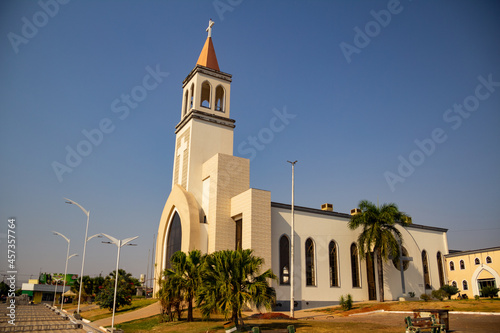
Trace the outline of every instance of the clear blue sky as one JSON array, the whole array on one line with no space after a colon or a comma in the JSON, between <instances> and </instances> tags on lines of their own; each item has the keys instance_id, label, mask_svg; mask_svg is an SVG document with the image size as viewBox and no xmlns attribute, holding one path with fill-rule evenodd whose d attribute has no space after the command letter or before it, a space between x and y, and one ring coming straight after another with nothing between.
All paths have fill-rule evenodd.
<instances>
[{"instance_id":1,"label":"clear blue sky","mask_svg":"<svg viewBox=\"0 0 500 333\"><path fill-rule=\"evenodd\" d=\"M64 203L63 196L76 201L91 211L89 235L104 232L121 239L138 235L137 246L122 249L121 267L137 276L146 272L148 255L171 184L174 149L174 128L181 118L181 82L193 68L204 43L209 18L215 21L212 36L221 70L233 75L230 117L236 120L234 154L251 159L251 186L272 191L272 201L290 203L291 171L287 160L296 160L296 205L320 208L321 203L330 202L338 212L349 212L362 198L380 203L393 202L413 217L414 223L448 228L449 247L462 250L499 246L500 186L500 5L495 1L318 1L216 1L72 1L54 7L54 1L44 0L46 11L36 1L2 1L0 5L0 271L7 271L7 218L17 217L17 253L18 281L40 273L63 271L66 241L50 232L55 230L71 238L72 252L81 256L70 260L69 271L79 274L86 218L78 208ZM89 242L85 273L92 275L113 271L116 260L116 248L94 239ZM275 109L296 116L278 131L269 131ZM154 90L141 89L147 70L160 72ZM95 136L90 153L83 130L91 132L100 126L109 133ZM66 162L67 148L84 152L88 156ZM55 161L71 169L58 179L53 167ZM134 93L139 102L128 107L120 97ZM260 151L250 145L249 136L258 138Z\"/></svg>"}]
</instances>

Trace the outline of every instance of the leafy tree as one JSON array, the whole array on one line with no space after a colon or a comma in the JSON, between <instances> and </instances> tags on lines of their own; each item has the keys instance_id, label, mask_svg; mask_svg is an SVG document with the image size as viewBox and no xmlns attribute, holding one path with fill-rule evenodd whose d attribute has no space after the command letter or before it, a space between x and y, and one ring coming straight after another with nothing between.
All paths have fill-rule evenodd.
<instances>
[{"instance_id":1,"label":"leafy tree","mask_svg":"<svg viewBox=\"0 0 500 333\"><path fill-rule=\"evenodd\" d=\"M492 298L496 296L500 290L500 289L493 286L486 286L481 289L481 292L484 297L488 297Z\"/></svg>"},{"instance_id":2,"label":"leafy tree","mask_svg":"<svg viewBox=\"0 0 500 333\"><path fill-rule=\"evenodd\" d=\"M440 301L444 301L442 300L446 297L448 297L449 300L451 297L446 291L441 288L441 289L436 290L432 290L432 297L433 297L439 300Z\"/></svg>"},{"instance_id":3,"label":"leafy tree","mask_svg":"<svg viewBox=\"0 0 500 333\"><path fill-rule=\"evenodd\" d=\"M347 294L346 296L342 295L340 296L339 303L341 307L344 311L347 311L352 309L353 303L351 294Z\"/></svg>"},{"instance_id":4,"label":"leafy tree","mask_svg":"<svg viewBox=\"0 0 500 333\"><path fill-rule=\"evenodd\" d=\"M201 275L203 282L198 290L196 303L205 318L208 318L212 312L218 312L224 314L226 319L231 315L231 320L235 325L240 327L244 325L241 313L243 306L248 305L254 306L260 308L264 307L270 310L275 302L276 293L274 289L269 286L268 279L276 279L276 277L270 269L260 274L260 270L264 259L254 256L252 250L247 249L245 250L226 250L215 252L207 256L203 265Z\"/></svg>"},{"instance_id":5,"label":"leafy tree","mask_svg":"<svg viewBox=\"0 0 500 333\"><path fill-rule=\"evenodd\" d=\"M114 287L107 287L98 294L96 298L96 303L99 304L100 308L104 308L109 309L111 312L113 308L114 296ZM131 304L131 298L129 293L122 287L117 287L116 305L116 309L117 309L123 306Z\"/></svg>"},{"instance_id":6,"label":"leafy tree","mask_svg":"<svg viewBox=\"0 0 500 333\"><path fill-rule=\"evenodd\" d=\"M350 229L354 230L361 227L362 231L358 237L358 245L360 257L363 259L371 255L372 250L376 254L377 258L378 284L379 288L380 302L384 302L384 288L382 258L385 262L390 257L395 258L399 258L399 244L398 239L402 241L402 235L396 227L396 222L404 226L409 225L409 216L404 213L399 211L397 205L393 203L385 204L379 207L366 200L362 200L359 204L360 211L362 212L352 216L348 224Z\"/></svg>"},{"instance_id":7,"label":"leafy tree","mask_svg":"<svg viewBox=\"0 0 500 333\"><path fill-rule=\"evenodd\" d=\"M193 321L193 300L197 290L201 282L200 275L200 269L204 258L199 250L192 250L187 255L183 252L179 251L173 254L170 261L172 269L167 269L165 272L167 279L172 279L171 286L176 285L174 289L178 288L183 296L184 300L188 302L188 316L187 321L189 322Z\"/></svg>"},{"instance_id":8,"label":"leafy tree","mask_svg":"<svg viewBox=\"0 0 500 333\"><path fill-rule=\"evenodd\" d=\"M166 271L164 271L164 277L161 282L161 287L158 294L160 301L162 313L162 317L164 321L174 321L174 313L171 311L173 307L177 315L177 319L180 320L182 312L182 304L183 298L182 293L181 282L178 276L168 276Z\"/></svg>"},{"instance_id":9,"label":"leafy tree","mask_svg":"<svg viewBox=\"0 0 500 333\"><path fill-rule=\"evenodd\" d=\"M1 283L0 281L0 296L7 296L10 289L10 288L6 283L2 281Z\"/></svg>"},{"instance_id":10,"label":"leafy tree","mask_svg":"<svg viewBox=\"0 0 500 333\"><path fill-rule=\"evenodd\" d=\"M461 291L455 286L449 285L444 285L439 289L444 291L449 300L452 298L450 297L456 294Z\"/></svg>"},{"instance_id":11,"label":"leafy tree","mask_svg":"<svg viewBox=\"0 0 500 333\"><path fill-rule=\"evenodd\" d=\"M136 286L140 285L140 282L129 273L122 269L119 269L117 291L116 308L126 305L130 305L132 296L135 292ZM115 277L116 271L112 271L104 280L101 288L95 285L95 287L101 291L97 294L96 301L100 306L102 308L107 308L112 310L115 284ZM102 277L93 280L96 284L101 281ZM90 289L90 291L94 290L94 283L93 283ZM85 287L85 280L84 285Z\"/></svg>"}]
</instances>

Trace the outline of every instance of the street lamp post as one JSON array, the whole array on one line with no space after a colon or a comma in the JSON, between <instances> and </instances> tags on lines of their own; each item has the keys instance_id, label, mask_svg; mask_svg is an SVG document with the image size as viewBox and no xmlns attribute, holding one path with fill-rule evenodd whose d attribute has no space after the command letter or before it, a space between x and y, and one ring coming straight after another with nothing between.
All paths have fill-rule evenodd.
<instances>
[{"instance_id":1,"label":"street lamp post","mask_svg":"<svg viewBox=\"0 0 500 333\"><path fill-rule=\"evenodd\" d=\"M89 219L90 211L85 210L82 206L75 202L69 199L65 198L64 198L68 204L73 204L79 207L84 213L87 217L86 228L84 243L82 262L80 278L79 295L77 312L79 315L80 311L81 295L83 274L84 270L84 264L85 260L86 248L87 239L88 231Z\"/></svg>"},{"instance_id":2,"label":"street lamp post","mask_svg":"<svg viewBox=\"0 0 500 333\"><path fill-rule=\"evenodd\" d=\"M56 303L56 299L57 287L60 280L61 282L61 279L53 279L56 281L54 295L53 306L54 308Z\"/></svg>"},{"instance_id":3,"label":"street lamp post","mask_svg":"<svg viewBox=\"0 0 500 333\"><path fill-rule=\"evenodd\" d=\"M295 235L294 226L294 167L297 162L297 160L293 161L286 161L291 164L292 168L292 186L291 209L291 250L290 271L290 317L294 319L294 233Z\"/></svg>"},{"instance_id":4,"label":"street lamp post","mask_svg":"<svg viewBox=\"0 0 500 333\"><path fill-rule=\"evenodd\" d=\"M64 278L63 289L63 295L64 293L66 281L67 268L68 262L69 259L75 256L77 256L77 254L73 254L70 256L69 257L70 243L70 239L67 238L67 237L60 233L55 231L53 231L54 234L62 237L66 240L68 244L67 249L66 259L64 275L63 280ZM63 310L64 298L64 296L62 296L61 308L61 312Z\"/></svg>"},{"instance_id":5,"label":"street lamp post","mask_svg":"<svg viewBox=\"0 0 500 333\"><path fill-rule=\"evenodd\" d=\"M113 304L112 323L111 332L114 332L114 321L116 306L117 287L119 274L119 266L120 250L122 246L127 245L132 245L134 244L127 244L130 242L135 239L139 237L140 236L131 237L123 240L119 240L113 237L103 233L102 235L108 238L111 242L105 242L111 244L115 244L118 248L117 259L115 275L115 282L114 297Z\"/></svg>"}]
</instances>

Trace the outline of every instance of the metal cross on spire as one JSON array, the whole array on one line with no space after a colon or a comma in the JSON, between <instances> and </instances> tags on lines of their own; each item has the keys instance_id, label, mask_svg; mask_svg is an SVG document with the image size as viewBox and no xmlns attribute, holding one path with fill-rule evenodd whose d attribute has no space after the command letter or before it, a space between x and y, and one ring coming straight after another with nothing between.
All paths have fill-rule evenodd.
<instances>
[{"instance_id":1,"label":"metal cross on spire","mask_svg":"<svg viewBox=\"0 0 500 333\"><path fill-rule=\"evenodd\" d=\"M208 33L208 37L211 37L212 27L214 24L214 22L211 18L209 21L209 25L206 30Z\"/></svg>"}]
</instances>

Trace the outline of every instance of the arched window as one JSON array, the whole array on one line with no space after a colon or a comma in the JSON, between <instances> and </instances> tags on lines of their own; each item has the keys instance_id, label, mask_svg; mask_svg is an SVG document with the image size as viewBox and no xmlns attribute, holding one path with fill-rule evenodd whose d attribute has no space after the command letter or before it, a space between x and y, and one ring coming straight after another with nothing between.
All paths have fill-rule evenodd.
<instances>
[{"instance_id":1,"label":"arched window","mask_svg":"<svg viewBox=\"0 0 500 333\"><path fill-rule=\"evenodd\" d=\"M468 284L466 280L463 280L462 284L463 286L463 290L465 290L463 291L468 290Z\"/></svg>"},{"instance_id":2,"label":"arched window","mask_svg":"<svg viewBox=\"0 0 500 333\"><path fill-rule=\"evenodd\" d=\"M191 86L190 91L190 96L189 107L190 111L194 106L193 104L194 98L194 82Z\"/></svg>"},{"instance_id":3,"label":"arched window","mask_svg":"<svg viewBox=\"0 0 500 333\"><path fill-rule=\"evenodd\" d=\"M460 269L463 270L465 269L465 265L464 260L460 260Z\"/></svg>"},{"instance_id":4,"label":"arched window","mask_svg":"<svg viewBox=\"0 0 500 333\"><path fill-rule=\"evenodd\" d=\"M211 98L211 87L209 82L208 81L204 81L201 86L201 95L200 106L207 108L211 108L210 100Z\"/></svg>"},{"instance_id":5,"label":"arched window","mask_svg":"<svg viewBox=\"0 0 500 333\"><path fill-rule=\"evenodd\" d=\"M428 261L427 254L425 250L423 250L422 253L422 262L423 266L424 280L425 288L427 289L431 289L430 278Z\"/></svg>"},{"instance_id":6,"label":"arched window","mask_svg":"<svg viewBox=\"0 0 500 333\"><path fill-rule=\"evenodd\" d=\"M356 244L353 243L350 248L351 264L352 282L352 286L355 287L360 287L360 276L358 254L358 250Z\"/></svg>"},{"instance_id":7,"label":"arched window","mask_svg":"<svg viewBox=\"0 0 500 333\"><path fill-rule=\"evenodd\" d=\"M188 91L187 89L185 93L184 104L183 115L186 115L188 106Z\"/></svg>"},{"instance_id":8,"label":"arched window","mask_svg":"<svg viewBox=\"0 0 500 333\"><path fill-rule=\"evenodd\" d=\"M479 258L475 258L475 265L480 265L480 259Z\"/></svg>"},{"instance_id":9,"label":"arched window","mask_svg":"<svg viewBox=\"0 0 500 333\"><path fill-rule=\"evenodd\" d=\"M338 287L339 285L338 273L337 252L337 246L335 242L331 241L329 244L329 260L330 282L330 286L333 287Z\"/></svg>"},{"instance_id":10,"label":"arched window","mask_svg":"<svg viewBox=\"0 0 500 333\"><path fill-rule=\"evenodd\" d=\"M224 112L225 98L224 88L220 85L219 84L216 88L215 93L215 110L218 111Z\"/></svg>"},{"instance_id":11,"label":"arched window","mask_svg":"<svg viewBox=\"0 0 500 333\"><path fill-rule=\"evenodd\" d=\"M314 241L310 238L306 239L305 247L306 269L306 285L309 286L314 286L315 284L315 265L314 267L315 256Z\"/></svg>"},{"instance_id":12,"label":"arched window","mask_svg":"<svg viewBox=\"0 0 500 333\"><path fill-rule=\"evenodd\" d=\"M486 263L491 264L492 262L492 260L490 256L489 256L487 257L486 258Z\"/></svg>"},{"instance_id":13,"label":"arched window","mask_svg":"<svg viewBox=\"0 0 500 333\"><path fill-rule=\"evenodd\" d=\"M452 285L453 287L457 287L457 282L456 281L452 281Z\"/></svg>"},{"instance_id":14,"label":"arched window","mask_svg":"<svg viewBox=\"0 0 500 333\"><path fill-rule=\"evenodd\" d=\"M452 261L451 260L449 264L450 268L450 271L454 271L455 269L454 262Z\"/></svg>"},{"instance_id":15,"label":"arched window","mask_svg":"<svg viewBox=\"0 0 500 333\"><path fill-rule=\"evenodd\" d=\"M181 226L181 222L180 217L176 211L170 223L167 240L166 253L166 268L171 268L170 263L170 259L172 255L176 252L181 250L182 231Z\"/></svg>"},{"instance_id":16,"label":"arched window","mask_svg":"<svg viewBox=\"0 0 500 333\"><path fill-rule=\"evenodd\" d=\"M438 251L437 254L437 258L438 270L440 286L441 287L445 284L444 277L443 263L442 256L440 251Z\"/></svg>"},{"instance_id":17,"label":"arched window","mask_svg":"<svg viewBox=\"0 0 500 333\"><path fill-rule=\"evenodd\" d=\"M290 285L290 254L289 241L288 236L284 235L280 237L279 246L280 272L280 285Z\"/></svg>"}]
</instances>

